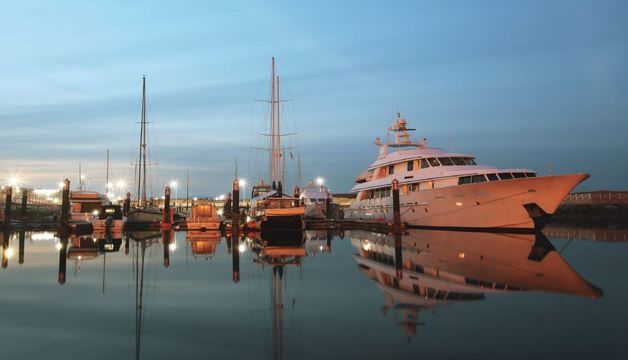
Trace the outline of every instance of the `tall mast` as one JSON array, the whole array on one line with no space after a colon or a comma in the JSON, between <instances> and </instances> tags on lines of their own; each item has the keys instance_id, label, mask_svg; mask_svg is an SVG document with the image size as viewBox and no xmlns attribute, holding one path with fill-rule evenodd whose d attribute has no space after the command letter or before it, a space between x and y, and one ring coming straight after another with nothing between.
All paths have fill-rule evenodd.
<instances>
[{"instance_id":1,"label":"tall mast","mask_svg":"<svg viewBox=\"0 0 628 360\"><path fill-rule=\"evenodd\" d=\"M281 168L281 147L280 143L281 138L280 121L280 103L279 80L279 76L276 76L276 123L277 121L276 131L277 135L276 136L276 153L275 157L277 173L277 179L283 181Z\"/></svg>"},{"instance_id":2,"label":"tall mast","mask_svg":"<svg viewBox=\"0 0 628 360\"><path fill-rule=\"evenodd\" d=\"M106 170L105 189L105 195L108 196L109 194L109 153L109 149L107 149L106 164Z\"/></svg>"},{"instance_id":3,"label":"tall mast","mask_svg":"<svg viewBox=\"0 0 628 360\"><path fill-rule=\"evenodd\" d=\"M83 179L81 171L81 162L79 162L79 191L82 191L83 189Z\"/></svg>"},{"instance_id":4,"label":"tall mast","mask_svg":"<svg viewBox=\"0 0 628 360\"><path fill-rule=\"evenodd\" d=\"M277 179L276 175L276 171L274 158L276 149L275 148L275 59L276 58L272 57L271 70L271 96L270 103L271 107L270 112L270 135L271 139L270 144L269 160L270 166L270 179L271 183Z\"/></svg>"},{"instance_id":5,"label":"tall mast","mask_svg":"<svg viewBox=\"0 0 628 360\"><path fill-rule=\"evenodd\" d=\"M141 201L140 206L145 207L147 202L146 195L146 91L145 76L143 76L142 91L142 99L141 122L141 135L140 146L140 164L138 176L138 197L141 193Z\"/></svg>"}]
</instances>

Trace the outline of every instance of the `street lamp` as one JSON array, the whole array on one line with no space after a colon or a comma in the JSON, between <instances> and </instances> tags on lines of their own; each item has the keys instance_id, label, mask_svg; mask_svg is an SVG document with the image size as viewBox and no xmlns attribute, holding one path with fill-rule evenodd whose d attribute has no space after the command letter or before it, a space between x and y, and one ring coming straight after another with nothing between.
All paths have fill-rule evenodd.
<instances>
[{"instance_id":1,"label":"street lamp","mask_svg":"<svg viewBox=\"0 0 628 360\"><path fill-rule=\"evenodd\" d=\"M243 193L242 199L245 200L246 198L246 190L245 190L247 182L245 178L242 178L238 179L238 184L241 189L242 187L242 195Z\"/></svg>"},{"instance_id":2,"label":"street lamp","mask_svg":"<svg viewBox=\"0 0 628 360\"><path fill-rule=\"evenodd\" d=\"M178 186L178 182L176 180L172 180L170 183L170 187L174 189L175 189L175 198L173 202L173 206L176 207L176 200L178 197L178 192L177 190Z\"/></svg>"}]
</instances>

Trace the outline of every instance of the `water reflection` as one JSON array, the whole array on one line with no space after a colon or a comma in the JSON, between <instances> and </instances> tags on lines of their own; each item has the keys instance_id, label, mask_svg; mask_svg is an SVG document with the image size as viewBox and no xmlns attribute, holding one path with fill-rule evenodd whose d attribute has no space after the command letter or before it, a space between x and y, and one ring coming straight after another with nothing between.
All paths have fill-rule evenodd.
<instances>
[{"instance_id":1,"label":"water reflection","mask_svg":"<svg viewBox=\"0 0 628 360\"><path fill-rule=\"evenodd\" d=\"M415 337L420 327L438 321L451 326L439 310L448 306L470 312L465 304L489 304L489 297L538 291L599 298L603 291L578 274L543 235L474 233L412 230L402 236L347 230L343 239L336 238L330 231L301 232L261 232L224 240L218 232L210 232L134 231L115 237L105 234L76 235L40 233L3 233L2 257L4 269L1 280L21 279L25 282L15 289L55 287L61 303L90 297L88 310L81 312L103 326L110 323L109 317L119 313L123 321L111 322L112 337L129 338L129 347L110 347L101 351L114 357L155 358L168 349L163 347L163 336L172 340L171 351L190 351L191 341L181 341L197 334L213 333L213 340L193 348L194 353L207 353L238 337L246 339L258 357L292 358L294 349L306 348L300 334L313 342L324 339L330 327L344 326L345 319L368 319L343 329L347 344L361 331L372 335L370 342L391 345L378 337L400 338L397 326L409 338ZM37 281L28 282L28 274L9 264L14 257L34 268L45 266L45 272L35 274ZM28 304L23 316L28 318L35 308L50 306L42 299ZM233 357L244 357L246 350L230 344ZM59 284L69 283L60 288L51 277L57 265ZM199 261L187 263L188 250ZM431 320L424 313L438 311L438 317ZM369 350L355 350L363 357L369 357ZM326 315L336 319L337 323L325 323ZM357 290L364 298L355 299ZM79 331L88 325L80 322ZM127 303L128 311L119 310ZM177 246L186 248L185 255Z\"/></svg>"},{"instance_id":2,"label":"water reflection","mask_svg":"<svg viewBox=\"0 0 628 360\"><path fill-rule=\"evenodd\" d=\"M597 298L602 296L602 290L589 282L572 269L543 234L507 234L411 230L403 237L354 230L346 232L357 252L354 257L361 272L376 283L377 287L384 293L385 303L381 310L384 315L394 311L397 323L409 337L415 337L417 325L423 325L419 320L420 311L460 302L485 300L485 294L494 294L537 290Z\"/></svg>"}]
</instances>

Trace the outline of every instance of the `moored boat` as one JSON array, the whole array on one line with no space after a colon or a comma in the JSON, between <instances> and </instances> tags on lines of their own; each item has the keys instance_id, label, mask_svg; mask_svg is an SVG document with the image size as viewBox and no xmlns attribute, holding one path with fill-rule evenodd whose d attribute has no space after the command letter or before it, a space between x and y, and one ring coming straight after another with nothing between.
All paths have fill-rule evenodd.
<instances>
[{"instance_id":1,"label":"moored boat","mask_svg":"<svg viewBox=\"0 0 628 360\"><path fill-rule=\"evenodd\" d=\"M365 171L356 177L356 184L351 191L358 195L344 214L347 219L377 222L392 222L393 216L391 185L394 178L400 183L400 208L402 221L410 227L446 229L476 229L496 231L528 231L542 228L568 193L576 186L590 176L584 173L544 176L538 176L534 171L526 169L503 169L477 164L474 155L448 152L441 149L428 147L425 137L420 143L414 143L410 140L409 129L405 120L399 116L388 130L394 134L394 141L384 143L378 138L375 142L379 149L379 157Z\"/></svg>"}]
</instances>

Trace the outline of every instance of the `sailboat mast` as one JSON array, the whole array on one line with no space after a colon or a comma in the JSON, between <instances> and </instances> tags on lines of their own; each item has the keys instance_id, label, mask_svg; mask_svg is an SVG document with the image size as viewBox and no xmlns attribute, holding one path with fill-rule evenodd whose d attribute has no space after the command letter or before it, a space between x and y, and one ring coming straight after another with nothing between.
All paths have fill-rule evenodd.
<instances>
[{"instance_id":1,"label":"sailboat mast","mask_svg":"<svg viewBox=\"0 0 628 360\"><path fill-rule=\"evenodd\" d=\"M108 196L109 194L109 149L107 149L106 164L106 170L105 189L105 195Z\"/></svg>"},{"instance_id":2,"label":"sailboat mast","mask_svg":"<svg viewBox=\"0 0 628 360\"><path fill-rule=\"evenodd\" d=\"M143 78L142 104L141 124L142 128L141 134L142 134L141 146L141 150L142 162L140 168L141 173L142 171L142 207L145 207L147 202L146 195L146 92L145 75Z\"/></svg>"},{"instance_id":3,"label":"sailboat mast","mask_svg":"<svg viewBox=\"0 0 628 360\"><path fill-rule=\"evenodd\" d=\"M278 180L280 180L284 183L282 176L281 165L281 144L280 139L281 141L280 118L280 103L279 80L279 76L276 76L276 123L277 121L276 131L277 135L276 136L276 158L275 158L277 170L277 176Z\"/></svg>"},{"instance_id":4,"label":"sailboat mast","mask_svg":"<svg viewBox=\"0 0 628 360\"><path fill-rule=\"evenodd\" d=\"M270 103L271 107L270 112L270 148L269 157L270 169L270 178L271 182L277 180L275 172L276 171L275 166L274 158L275 154L275 59L276 58L272 57L271 70L271 96Z\"/></svg>"}]
</instances>

